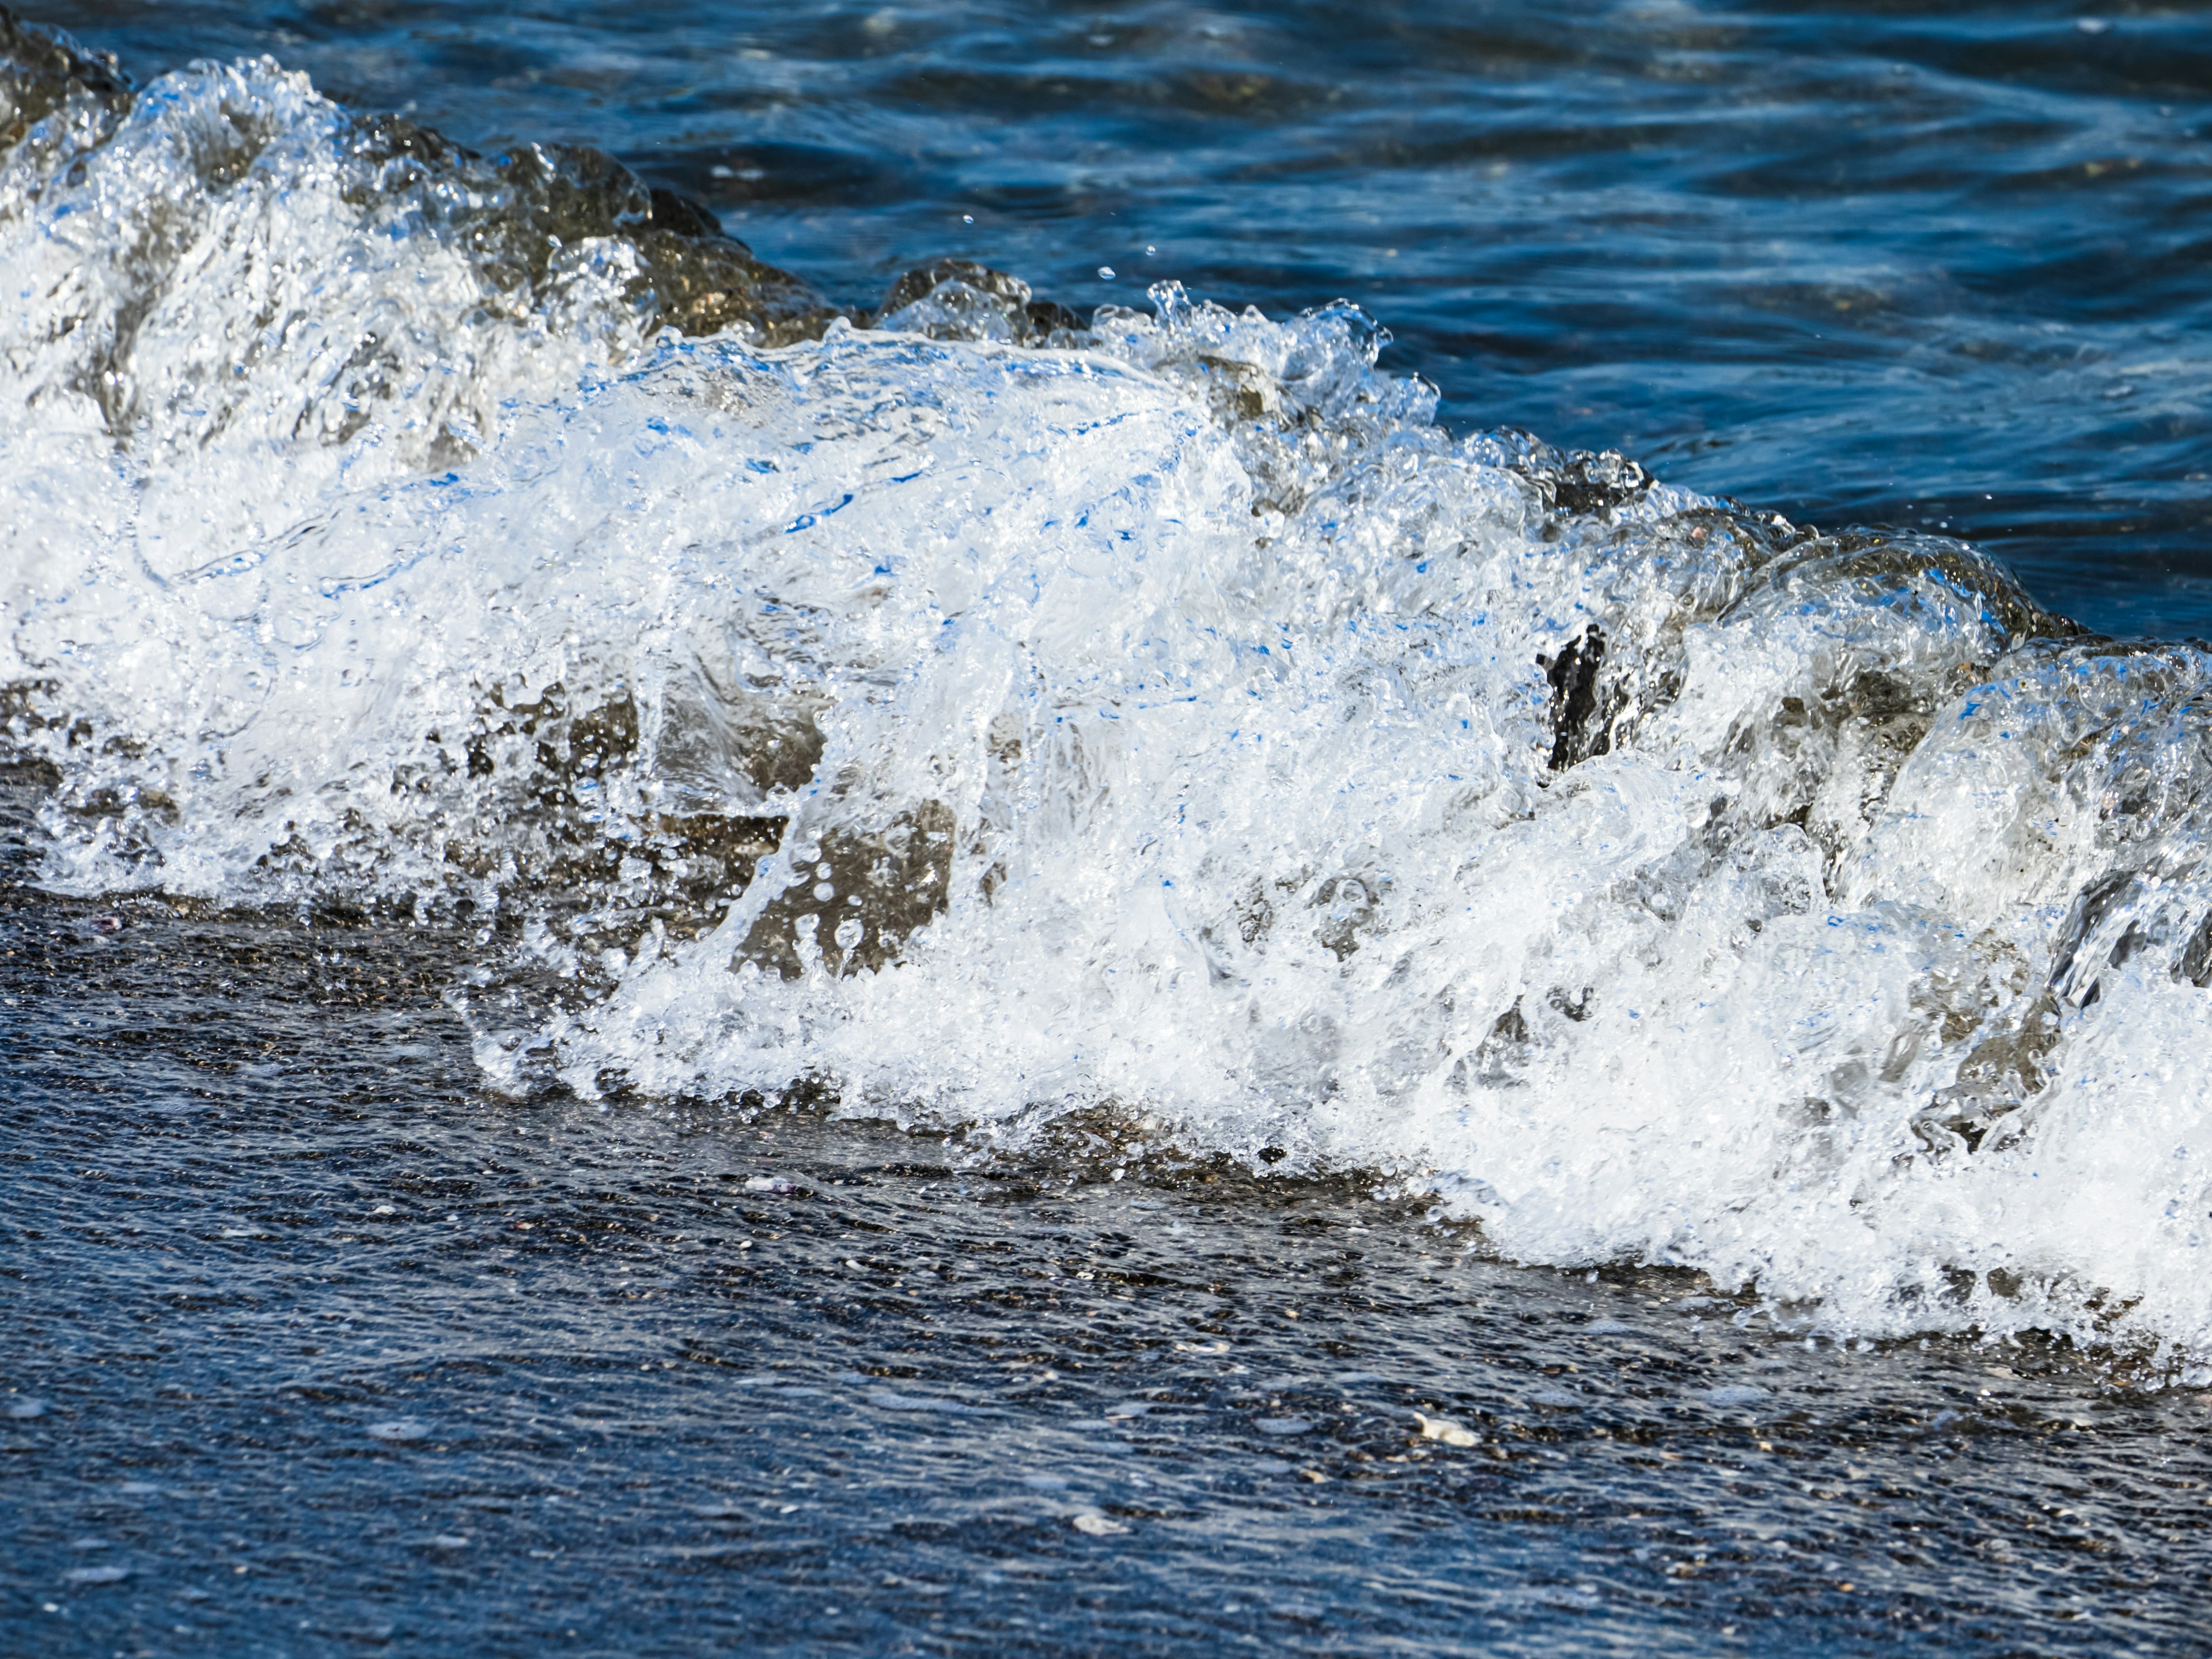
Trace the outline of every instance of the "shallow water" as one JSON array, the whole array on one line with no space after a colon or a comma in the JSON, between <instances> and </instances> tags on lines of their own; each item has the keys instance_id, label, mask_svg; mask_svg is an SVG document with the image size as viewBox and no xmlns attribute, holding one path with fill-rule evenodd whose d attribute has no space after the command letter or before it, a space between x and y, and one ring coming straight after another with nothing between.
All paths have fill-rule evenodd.
<instances>
[{"instance_id":1,"label":"shallow water","mask_svg":"<svg viewBox=\"0 0 2212 1659\"><path fill-rule=\"evenodd\" d=\"M122 6L59 16L143 87L16 36L0 155L0 1038L8 1047L0 1256L26 1311L0 1358L15 1470L6 1621L44 1652L1166 1650L1236 1642L1294 1651L2194 1651L2203 1572L2212 894L2205 617L2196 231L2207 33L2188 15L1613 9L1568 27L1528 8L1018 10Z\"/></svg>"},{"instance_id":2,"label":"shallow water","mask_svg":"<svg viewBox=\"0 0 2212 1659\"><path fill-rule=\"evenodd\" d=\"M4 1240L11 1280L6 1629L40 1654L1151 1652L1237 1645L1292 1653L1891 1652L2189 1653L2199 1644L2212 1395L2128 1394L2048 1344L1841 1346L1777 1332L1690 1274L1622 1269L1585 1277L1499 1267L1357 1183L1268 1180L1174 1160L1116 1177L1109 1159L975 1159L963 1144L784 1111L755 1119L487 1099L473 1085L466 1030L429 996L453 944L413 932L195 921L143 900L118 915L14 893L0 927L0 994L9 1000ZM1423 1437L1420 1416L1462 1427L1476 1444Z\"/></svg>"}]
</instances>

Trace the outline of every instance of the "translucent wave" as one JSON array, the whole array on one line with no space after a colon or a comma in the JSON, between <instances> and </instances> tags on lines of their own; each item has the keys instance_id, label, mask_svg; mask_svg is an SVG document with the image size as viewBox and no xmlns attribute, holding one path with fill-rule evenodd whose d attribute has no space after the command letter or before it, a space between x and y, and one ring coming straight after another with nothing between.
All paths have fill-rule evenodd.
<instances>
[{"instance_id":1,"label":"translucent wave","mask_svg":"<svg viewBox=\"0 0 2212 1659\"><path fill-rule=\"evenodd\" d=\"M744 1098L809 1084L854 1109L1026 1135L1079 1109L1118 1112L1125 1140L1221 1151L1279 1168L1377 1170L1425 1185L1505 1254L1561 1264L1627 1258L1689 1263L1840 1331L2051 1328L2185 1369L2212 1355L2205 1016L2212 975L2203 651L2085 637L1960 544L1874 532L1826 535L1659 484L1619 456L1562 456L1510 433L1449 440L1422 384L1376 373L1377 329L1350 306L1279 322L1155 290L1152 311L1068 319L997 272L929 266L857 327L775 272L734 309L671 309L670 261L741 258L666 202L567 238L505 159L388 143L268 64L198 68L131 94L66 56L9 92L18 137L0 179L0 659L13 757L48 772L46 880L76 891L143 885L239 904L386 902L479 924L486 962L468 1002L495 1082ZM635 206L634 181L570 156L562 176Z\"/></svg>"}]
</instances>

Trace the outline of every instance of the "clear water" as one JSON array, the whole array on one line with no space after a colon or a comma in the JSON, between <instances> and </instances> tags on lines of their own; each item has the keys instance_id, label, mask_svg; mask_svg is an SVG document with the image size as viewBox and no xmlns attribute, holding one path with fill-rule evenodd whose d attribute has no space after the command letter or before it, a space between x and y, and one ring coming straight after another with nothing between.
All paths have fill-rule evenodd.
<instances>
[{"instance_id":1,"label":"clear water","mask_svg":"<svg viewBox=\"0 0 2212 1659\"><path fill-rule=\"evenodd\" d=\"M476 15L448 7L84 7L61 21L137 80L14 32L0 116L0 759L6 763L4 1257L25 1311L8 1347L11 1631L36 1652L1142 1650L1243 1643L1291 1650L2193 1651L2205 1469L2209 830L2192 283L2206 32L2185 15L1741 13L1627 6L1566 26L1528 9L737 12L701 5Z\"/></svg>"}]
</instances>

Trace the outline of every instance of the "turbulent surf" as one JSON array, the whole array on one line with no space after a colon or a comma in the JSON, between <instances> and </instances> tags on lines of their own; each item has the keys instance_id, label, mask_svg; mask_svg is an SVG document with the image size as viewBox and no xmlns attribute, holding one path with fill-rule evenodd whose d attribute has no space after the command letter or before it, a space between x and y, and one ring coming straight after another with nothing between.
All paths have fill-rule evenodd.
<instances>
[{"instance_id":1,"label":"turbulent surf","mask_svg":"<svg viewBox=\"0 0 2212 1659\"><path fill-rule=\"evenodd\" d=\"M952 259L916 268L871 309L839 306L596 152L546 147L479 156L407 123L349 112L267 60L193 66L139 88L64 40L0 22L0 660L9 761L44 778L42 880L74 894L136 890L274 912L375 907L472 936L479 964L456 992L499 1085L762 1103L804 1086L854 1112L1024 1138L1079 1116L1133 1158L1164 1146L1414 1183L1508 1257L1570 1266L1630 1260L1698 1267L1781 1317L1852 1334L2045 1328L2192 1376L2212 1352L2209 1014L2212 1011L2212 650L2086 635L1966 544L1881 529L1821 532L1510 432L1447 434L1425 384L1377 369L1382 331L1350 303L1279 320L1155 287L1150 307L1075 318L1007 276Z\"/></svg>"}]
</instances>

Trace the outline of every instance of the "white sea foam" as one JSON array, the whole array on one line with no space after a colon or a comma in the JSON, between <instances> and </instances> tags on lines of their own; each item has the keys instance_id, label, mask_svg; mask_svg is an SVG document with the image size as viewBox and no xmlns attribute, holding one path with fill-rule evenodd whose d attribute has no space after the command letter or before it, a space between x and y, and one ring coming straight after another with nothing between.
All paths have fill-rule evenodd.
<instances>
[{"instance_id":1,"label":"white sea foam","mask_svg":"<svg viewBox=\"0 0 2212 1659\"><path fill-rule=\"evenodd\" d=\"M1074 1106L1114 1105L1185 1146L1413 1176L1522 1259L1686 1262L1839 1331L2051 1328L2197 1364L2212 1354L2212 1213L2204 653L2059 637L1999 572L1952 543L1824 538L1501 438L1448 439L1421 385L1376 373L1372 329L1349 307L1279 323L1159 295L1157 314L1102 313L1090 343L1062 351L851 329L781 350L643 333L621 239L580 250L520 300L363 170L339 114L298 79L248 64L165 77L123 114L67 106L0 182L0 653L17 749L56 768L45 878L73 891L143 885L250 903L340 896L525 915L521 953L576 976L578 995L525 1018L484 994L471 1010L490 1076L714 1097L823 1082L850 1109L1020 1133Z\"/></svg>"}]
</instances>

